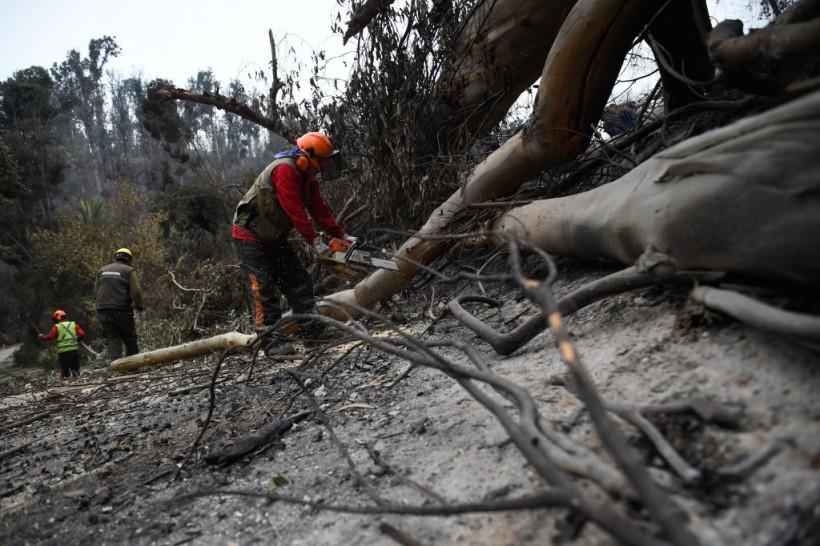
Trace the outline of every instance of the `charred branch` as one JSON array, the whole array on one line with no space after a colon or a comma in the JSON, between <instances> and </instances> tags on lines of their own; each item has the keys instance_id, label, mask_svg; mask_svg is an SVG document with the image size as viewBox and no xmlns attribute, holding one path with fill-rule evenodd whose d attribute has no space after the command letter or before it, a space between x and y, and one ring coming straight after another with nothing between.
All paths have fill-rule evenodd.
<instances>
[{"instance_id":1,"label":"charred branch","mask_svg":"<svg viewBox=\"0 0 820 546\"><path fill-rule=\"evenodd\" d=\"M783 25L771 25L743 36L742 22L735 20L721 22L709 35L706 42L711 61L742 89L752 93L769 95L781 90L789 81L782 81L778 78L780 63L805 63L808 58L817 58L817 52L820 48L820 18L809 21Z\"/></svg>"},{"instance_id":2,"label":"charred branch","mask_svg":"<svg viewBox=\"0 0 820 546\"><path fill-rule=\"evenodd\" d=\"M253 452L264 448L279 438L296 424L302 421L313 413L309 411L303 411L293 415L268 424L261 428L258 433L242 439L228 447L205 456L204 460L209 464L222 465L229 464L236 461Z\"/></svg>"},{"instance_id":3,"label":"charred branch","mask_svg":"<svg viewBox=\"0 0 820 546\"><path fill-rule=\"evenodd\" d=\"M294 142L301 133L297 130L284 124L281 119L266 116L254 110L246 104L234 98L226 97L216 92L202 93L195 93L184 89L172 87L164 87L157 90L156 94L166 100L184 100L212 106L218 109L238 115L243 118L259 125L281 136L290 142Z\"/></svg>"},{"instance_id":4,"label":"charred branch","mask_svg":"<svg viewBox=\"0 0 820 546\"><path fill-rule=\"evenodd\" d=\"M505 334L500 333L485 324L463 308L463 303L476 302L499 306L500 302L484 297L472 295L465 295L457 298L448 304L448 308L452 314L485 341L489 343L497 353L505 356L515 352L548 327L546 316L540 313L530 318L510 332ZM611 295L642 288L661 282L660 278L641 271L636 267L630 267L587 285L558 301L558 308L562 315L568 316L587 305Z\"/></svg>"},{"instance_id":5,"label":"charred branch","mask_svg":"<svg viewBox=\"0 0 820 546\"><path fill-rule=\"evenodd\" d=\"M384 12L393 4L394 0L366 0L354 13L351 18L347 23L348 28L343 38L343 43L347 43L348 40L359 33L380 13Z\"/></svg>"}]
</instances>

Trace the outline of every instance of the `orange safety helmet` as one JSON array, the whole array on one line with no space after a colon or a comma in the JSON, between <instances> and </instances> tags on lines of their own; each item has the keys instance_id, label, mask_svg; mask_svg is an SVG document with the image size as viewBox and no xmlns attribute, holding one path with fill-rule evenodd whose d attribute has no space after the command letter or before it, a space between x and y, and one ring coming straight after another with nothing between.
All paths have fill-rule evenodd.
<instances>
[{"instance_id":1,"label":"orange safety helmet","mask_svg":"<svg viewBox=\"0 0 820 546\"><path fill-rule=\"evenodd\" d=\"M342 157L338 150L333 150L333 145L330 141L323 133L315 132L305 134L296 139L296 146L305 156L296 159L296 167L305 172L310 167L319 170L322 174L322 180L328 181L338 177L342 172Z\"/></svg>"},{"instance_id":2,"label":"orange safety helmet","mask_svg":"<svg viewBox=\"0 0 820 546\"><path fill-rule=\"evenodd\" d=\"M60 321L66 316L66 313L62 310L57 309L59 310L55 310L52 316L53 316L54 320L59 322Z\"/></svg>"},{"instance_id":3,"label":"orange safety helmet","mask_svg":"<svg viewBox=\"0 0 820 546\"><path fill-rule=\"evenodd\" d=\"M319 169L318 158L328 156L333 153L333 146L330 140L321 132L310 132L300 137L296 140L296 144L299 149L308 156L310 164L315 168Z\"/></svg>"},{"instance_id":4,"label":"orange safety helmet","mask_svg":"<svg viewBox=\"0 0 820 546\"><path fill-rule=\"evenodd\" d=\"M331 180L339 176L342 167L341 162L341 156L339 151L334 149L330 140L322 132L310 132L298 138L296 141L297 148L306 155L304 157L300 157L296 160L297 166L300 170L306 170L311 166L315 169L320 170L322 175L323 180Z\"/></svg>"}]
</instances>

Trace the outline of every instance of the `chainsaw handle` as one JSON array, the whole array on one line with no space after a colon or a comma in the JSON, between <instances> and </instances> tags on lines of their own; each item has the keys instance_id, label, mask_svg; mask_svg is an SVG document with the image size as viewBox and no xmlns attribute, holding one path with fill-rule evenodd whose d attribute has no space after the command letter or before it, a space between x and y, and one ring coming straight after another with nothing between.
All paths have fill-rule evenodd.
<instances>
[{"instance_id":1,"label":"chainsaw handle","mask_svg":"<svg viewBox=\"0 0 820 546\"><path fill-rule=\"evenodd\" d=\"M328 248L330 253L341 252L346 253L353 244L340 238L332 238L328 244Z\"/></svg>"},{"instance_id":2,"label":"chainsaw handle","mask_svg":"<svg viewBox=\"0 0 820 546\"><path fill-rule=\"evenodd\" d=\"M358 237L355 242L350 242L340 238L332 238L328 245L329 250L331 255L336 252L341 252L345 255L344 259L345 263L347 262L354 251L367 245L367 237Z\"/></svg>"},{"instance_id":3,"label":"chainsaw handle","mask_svg":"<svg viewBox=\"0 0 820 546\"><path fill-rule=\"evenodd\" d=\"M347 262L354 251L357 249L365 246L368 240L363 236L357 238L355 242L351 243L349 247L345 253L345 262Z\"/></svg>"}]
</instances>

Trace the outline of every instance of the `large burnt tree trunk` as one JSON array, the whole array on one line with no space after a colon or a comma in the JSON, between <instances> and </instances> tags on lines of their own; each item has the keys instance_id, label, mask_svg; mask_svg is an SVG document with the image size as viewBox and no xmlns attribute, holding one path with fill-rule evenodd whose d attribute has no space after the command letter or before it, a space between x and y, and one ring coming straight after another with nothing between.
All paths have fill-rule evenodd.
<instances>
[{"instance_id":1,"label":"large burnt tree trunk","mask_svg":"<svg viewBox=\"0 0 820 546\"><path fill-rule=\"evenodd\" d=\"M472 169L463 185L432 212L425 224L396 253L399 271L380 270L361 281L352 289L332 295L335 301L369 307L408 283L422 269L443 253L449 243L432 237L450 232L453 220L473 204L508 196L538 174L572 160L586 150L627 53L638 40L646 38L657 58L667 111L705 99L705 92L737 86L754 93L781 94L777 100L786 101L810 90L819 65L816 51L820 50L816 0L803 0L767 29L744 36L736 23L721 25L712 32L704 0L675 0L660 4L646 0L554 0L546 3L527 0L483 0L477 1L453 42L455 46L436 83L428 141L446 141L451 148L470 144L496 126L522 91L541 79L531 117L522 129ZM353 19L351 29L362 29L374 15L389 11L392 2L366 2L360 17ZM802 166L793 162L782 166L781 177L794 177L802 170L809 170L814 158L801 155ZM725 270L727 257L699 262L700 268ZM782 90L794 80L808 81L801 89ZM639 203L630 203L639 214L652 214ZM634 252L628 256L607 256L627 263L634 259ZM579 249L564 248L561 253L580 256ZM434 174L416 185L436 183ZM566 223L577 215L572 209L566 211ZM641 236L633 246L642 247L642 241L653 238ZM685 191L674 199L688 199L691 192ZM726 245L719 252L736 252ZM434 10L447 4L435 3ZM617 186L607 191L617 194ZM537 213L531 221L541 221Z\"/></svg>"},{"instance_id":2,"label":"large burnt tree trunk","mask_svg":"<svg viewBox=\"0 0 820 546\"><path fill-rule=\"evenodd\" d=\"M398 272L382 270L361 281L355 288L332 296L335 301L370 307L411 280L421 270L417 264L429 264L445 250L446 244L439 240L428 240L428 236L445 233L456 215L470 205L510 194L522 184L542 171L567 162L582 152L590 142L592 128L599 119L622 64L636 37L655 24L671 60L671 66L684 64L685 44L695 41L698 32L674 33L667 19L660 16L663 8L650 1L615 1L581 0L571 8L553 40L548 29L540 39L551 44L540 73L541 83L531 119L525 127L472 170L465 185L434 211L417 235L404 243L395 256L400 267ZM696 67L698 77L709 73L704 67L704 47L695 45L690 66ZM521 24L522 18L499 17L501 29L516 28L525 35L530 27ZM703 19L700 14L692 14L690 2L671 2L676 18L690 10L688 20ZM529 64L539 63L541 49L530 47ZM673 89L672 95L678 103L692 99ZM516 97L520 87L510 85L509 92ZM464 92L464 103L477 94ZM485 96L492 95L492 85L485 88ZM499 99L492 104L504 104ZM463 106L462 111L473 111Z\"/></svg>"},{"instance_id":3,"label":"large burnt tree trunk","mask_svg":"<svg viewBox=\"0 0 820 546\"><path fill-rule=\"evenodd\" d=\"M810 95L720 129L687 140L654 156L616 181L587 192L562 198L541 200L509 211L498 220L496 228L531 242L548 253L588 260L604 260L633 265L648 247L670 257L678 270L706 270L736 274L744 277L813 284L820 278L820 163L815 159L820 142L820 90Z\"/></svg>"}]
</instances>

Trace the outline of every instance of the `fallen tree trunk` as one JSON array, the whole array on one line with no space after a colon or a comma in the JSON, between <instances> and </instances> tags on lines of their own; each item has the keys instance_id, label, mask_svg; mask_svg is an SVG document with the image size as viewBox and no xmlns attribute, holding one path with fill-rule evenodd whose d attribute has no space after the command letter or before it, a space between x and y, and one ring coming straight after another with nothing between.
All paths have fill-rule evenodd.
<instances>
[{"instance_id":1,"label":"fallen tree trunk","mask_svg":"<svg viewBox=\"0 0 820 546\"><path fill-rule=\"evenodd\" d=\"M508 194L541 171L561 164L577 156L587 146L590 137L588 128L599 120L609 93L617 77L619 68L635 37L651 19L656 5L648 0L632 1L621 0L603 3L593 0L580 0L573 7L560 29L541 72L541 86L531 122L473 170L464 186L434 211L424 226L400 248L395 257L399 271L380 270L361 281L352 289L333 294L328 298L341 305L352 304L371 308L380 300L406 285L421 270L414 262L428 265L446 249L446 242L427 240L426 236L446 233L449 225L458 213L473 204ZM330 306L323 305L320 312L344 320L344 315Z\"/></svg>"},{"instance_id":2,"label":"fallen tree trunk","mask_svg":"<svg viewBox=\"0 0 820 546\"><path fill-rule=\"evenodd\" d=\"M465 131L474 135L485 134L498 124L518 97L539 78L553 42L576 0L481 0L474 8L455 44L450 59L438 81L435 103L436 115L432 118L441 120L444 130Z\"/></svg>"},{"instance_id":3,"label":"fallen tree trunk","mask_svg":"<svg viewBox=\"0 0 820 546\"><path fill-rule=\"evenodd\" d=\"M146 366L200 356L211 353L219 352L231 347L245 345L251 341L257 336L243 334L236 332L232 332L175 346L174 346L128 356L111 362L110 366L113 371L123 371L134 370Z\"/></svg>"},{"instance_id":4,"label":"fallen tree trunk","mask_svg":"<svg viewBox=\"0 0 820 546\"><path fill-rule=\"evenodd\" d=\"M648 246L671 257L680 270L709 270L817 285L820 274L820 165L816 151L820 148L820 90L767 112L741 120L735 124L692 138L656 155L616 181L587 192L563 198L544 200L510 210L499 219L494 227L530 241L548 253L588 260L608 260L632 265Z\"/></svg>"}]
</instances>

